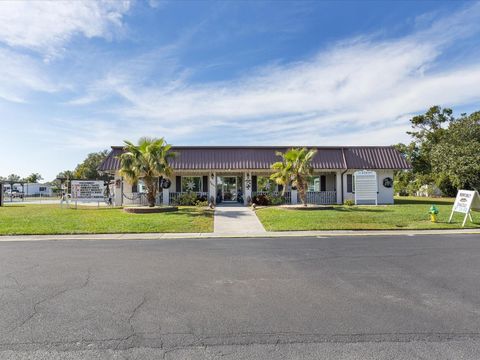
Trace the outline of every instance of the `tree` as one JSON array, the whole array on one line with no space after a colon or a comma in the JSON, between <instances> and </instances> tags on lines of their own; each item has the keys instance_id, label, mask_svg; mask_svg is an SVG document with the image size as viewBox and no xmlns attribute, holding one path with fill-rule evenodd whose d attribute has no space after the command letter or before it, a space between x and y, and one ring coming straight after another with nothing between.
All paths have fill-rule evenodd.
<instances>
[{"instance_id":1,"label":"tree","mask_svg":"<svg viewBox=\"0 0 480 360\"><path fill-rule=\"evenodd\" d=\"M109 151L107 149L102 151L88 154L86 158L82 163L78 164L74 171L74 175L76 179L93 180L100 179L104 179L104 175L103 175L98 172L98 168L100 165L108 155Z\"/></svg>"},{"instance_id":2,"label":"tree","mask_svg":"<svg viewBox=\"0 0 480 360\"><path fill-rule=\"evenodd\" d=\"M298 189L301 200L304 206L307 206L306 199L307 180L313 173L313 169L311 162L317 150L309 150L305 148L292 148L284 153L278 152L275 154L282 157L282 161L272 164L271 168L276 171L276 172L271 175L271 179L275 181L278 184L283 185L284 192L289 183Z\"/></svg>"},{"instance_id":3,"label":"tree","mask_svg":"<svg viewBox=\"0 0 480 360\"><path fill-rule=\"evenodd\" d=\"M24 179L27 183L37 183L42 180L43 180L43 177L38 173L32 173Z\"/></svg>"},{"instance_id":4,"label":"tree","mask_svg":"<svg viewBox=\"0 0 480 360\"><path fill-rule=\"evenodd\" d=\"M446 136L432 148L432 168L435 173L442 174L449 179L451 183L455 188L472 189L480 189L480 111L468 116L464 114L461 118L450 124Z\"/></svg>"},{"instance_id":5,"label":"tree","mask_svg":"<svg viewBox=\"0 0 480 360\"><path fill-rule=\"evenodd\" d=\"M7 176L7 182L12 183L16 183L21 181L21 177L19 175L13 174L11 174Z\"/></svg>"},{"instance_id":6,"label":"tree","mask_svg":"<svg viewBox=\"0 0 480 360\"><path fill-rule=\"evenodd\" d=\"M167 144L163 138L158 139L152 138L140 138L137 145L125 140L125 144L124 153L120 155L120 174L125 177L132 185L142 179L147 189L147 200L150 207L154 207L158 188L158 178L162 176L170 176L172 172L169 162L175 155L171 150L171 145Z\"/></svg>"},{"instance_id":7,"label":"tree","mask_svg":"<svg viewBox=\"0 0 480 360\"><path fill-rule=\"evenodd\" d=\"M52 183L52 184L54 191L58 191L62 190L62 184L67 181L67 193L70 193L71 189L71 186L70 181L75 178L74 175L73 171L69 170L65 170L57 174L56 178Z\"/></svg>"}]
</instances>

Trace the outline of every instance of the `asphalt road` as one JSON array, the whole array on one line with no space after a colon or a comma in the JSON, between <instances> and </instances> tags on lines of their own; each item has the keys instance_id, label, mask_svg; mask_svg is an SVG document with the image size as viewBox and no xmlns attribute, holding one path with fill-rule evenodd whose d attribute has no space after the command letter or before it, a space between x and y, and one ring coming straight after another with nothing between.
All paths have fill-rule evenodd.
<instances>
[{"instance_id":1,"label":"asphalt road","mask_svg":"<svg viewBox=\"0 0 480 360\"><path fill-rule=\"evenodd\" d=\"M343 359L480 359L480 235L449 235L445 236L422 236L250 239L210 239L139 241L64 241L0 242L0 359Z\"/></svg>"}]
</instances>

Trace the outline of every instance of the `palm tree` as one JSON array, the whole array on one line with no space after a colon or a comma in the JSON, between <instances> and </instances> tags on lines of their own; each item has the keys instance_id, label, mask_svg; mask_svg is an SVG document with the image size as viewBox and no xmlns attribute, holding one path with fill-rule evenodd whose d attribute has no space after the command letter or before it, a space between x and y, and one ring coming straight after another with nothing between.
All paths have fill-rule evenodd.
<instances>
[{"instance_id":1,"label":"palm tree","mask_svg":"<svg viewBox=\"0 0 480 360\"><path fill-rule=\"evenodd\" d=\"M272 174L270 178L280 185L283 185L283 194L285 191L287 186L290 184L298 189L301 200L304 206L307 206L306 200L307 178L312 175L313 169L311 162L317 150L302 148L293 148L286 151L285 153L277 152L276 155L282 157L282 161L272 164L271 168L277 172Z\"/></svg>"},{"instance_id":2,"label":"palm tree","mask_svg":"<svg viewBox=\"0 0 480 360\"><path fill-rule=\"evenodd\" d=\"M171 150L171 145L167 144L163 138L158 139L157 138L139 138L138 145L125 141L124 153L120 155L120 166L121 164L120 174L126 177L127 181L133 184L142 179L147 189L147 200L150 207L155 207L156 196L158 189L158 178L161 176L170 176L172 172L169 162L175 155Z\"/></svg>"}]
</instances>

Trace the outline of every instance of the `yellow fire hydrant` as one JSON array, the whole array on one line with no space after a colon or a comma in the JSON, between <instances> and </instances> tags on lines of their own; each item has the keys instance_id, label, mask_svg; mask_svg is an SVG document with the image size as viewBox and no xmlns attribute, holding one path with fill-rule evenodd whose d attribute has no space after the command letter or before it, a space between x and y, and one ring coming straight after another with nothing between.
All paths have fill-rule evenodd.
<instances>
[{"instance_id":1,"label":"yellow fire hydrant","mask_svg":"<svg viewBox=\"0 0 480 360\"><path fill-rule=\"evenodd\" d=\"M434 205L433 204L430 208L429 212L431 220L431 222L437 223L437 215L439 212L438 208Z\"/></svg>"}]
</instances>

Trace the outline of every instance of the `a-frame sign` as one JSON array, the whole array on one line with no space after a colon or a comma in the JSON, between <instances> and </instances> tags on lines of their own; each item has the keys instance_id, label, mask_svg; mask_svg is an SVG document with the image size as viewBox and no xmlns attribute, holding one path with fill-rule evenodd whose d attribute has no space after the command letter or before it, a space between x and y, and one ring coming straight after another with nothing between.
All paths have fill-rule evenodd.
<instances>
[{"instance_id":1,"label":"a-frame sign","mask_svg":"<svg viewBox=\"0 0 480 360\"><path fill-rule=\"evenodd\" d=\"M471 215L472 210L476 211L480 211L480 196L477 190L459 190L448 222L450 223L452 219L454 212L464 213L465 215L464 220L461 227L464 227L466 223L468 216L473 223Z\"/></svg>"}]
</instances>

